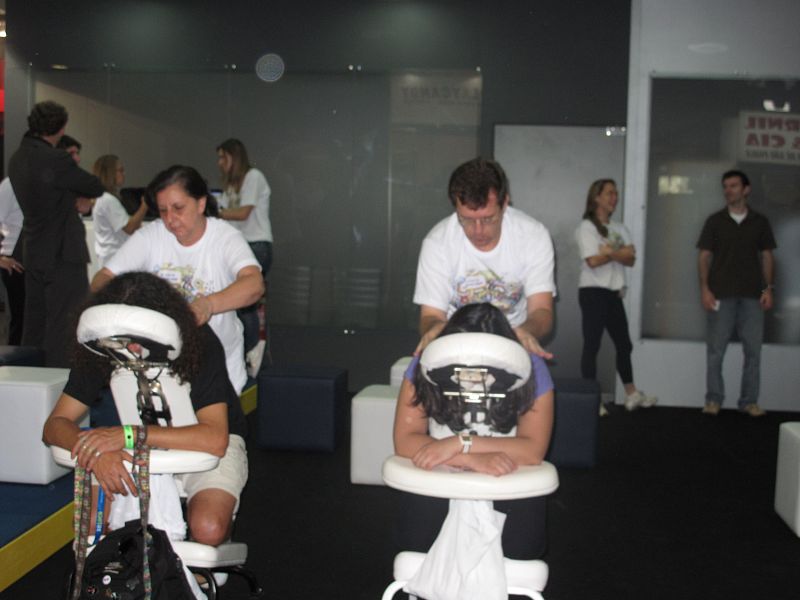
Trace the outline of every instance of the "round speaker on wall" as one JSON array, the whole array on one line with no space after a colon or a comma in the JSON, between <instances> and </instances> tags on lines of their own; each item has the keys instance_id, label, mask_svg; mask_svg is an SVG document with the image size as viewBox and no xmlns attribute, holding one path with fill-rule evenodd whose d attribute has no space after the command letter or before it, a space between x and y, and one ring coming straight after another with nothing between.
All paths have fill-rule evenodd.
<instances>
[{"instance_id":1,"label":"round speaker on wall","mask_svg":"<svg viewBox=\"0 0 800 600\"><path fill-rule=\"evenodd\" d=\"M283 59L278 55L271 52L260 57L256 63L255 70L258 77L265 82L275 82L279 80L283 74L285 69L285 65Z\"/></svg>"}]
</instances>

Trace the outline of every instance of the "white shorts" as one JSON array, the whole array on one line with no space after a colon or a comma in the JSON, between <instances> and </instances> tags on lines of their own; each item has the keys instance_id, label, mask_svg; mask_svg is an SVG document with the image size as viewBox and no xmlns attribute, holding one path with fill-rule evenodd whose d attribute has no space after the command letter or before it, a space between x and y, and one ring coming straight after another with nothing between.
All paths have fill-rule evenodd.
<instances>
[{"instance_id":1,"label":"white shorts","mask_svg":"<svg viewBox=\"0 0 800 600\"><path fill-rule=\"evenodd\" d=\"M232 495L236 500L235 514L238 510L241 492L248 478L248 461L246 448L244 440L240 435L230 434L228 447L225 454L220 460L216 468L205 472L183 474L176 476L180 481L189 501L198 492L208 489L220 489Z\"/></svg>"}]
</instances>

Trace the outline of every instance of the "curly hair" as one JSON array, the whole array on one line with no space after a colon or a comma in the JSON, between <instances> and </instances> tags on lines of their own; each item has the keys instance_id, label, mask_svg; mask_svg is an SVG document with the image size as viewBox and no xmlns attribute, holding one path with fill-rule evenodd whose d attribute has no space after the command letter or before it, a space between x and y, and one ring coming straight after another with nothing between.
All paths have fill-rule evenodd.
<instances>
[{"instance_id":1,"label":"curly hair","mask_svg":"<svg viewBox=\"0 0 800 600\"><path fill-rule=\"evenodd\" d=\"M497 194L498 206L503 207L509 195L509 184L505 173L500 164L495 161L478 157L459 166L451 175L448 186L448 196L454 207L461 203L474 210L485 207L488 202L489 193L493 191Z\"/></svg>"},{"instance_id":2,"label":"curly hair","mask_svg":"<svg viewBox=\"0 0 800 600\"><path fill-rule=\"evenodd\" d=\"M157 207L156 198L158 193L173 185L177 185L188 195L198 201L205 198L206 202L204 213L205 217L218 217L219 209L216 199L210 192L206 181L197 170L190 166L174 165L158 173L146 188L146 193L148 204L153 207Z\"/></svg>"},{"instance_id":3,"label":"curly hair","mask_svg":"<svg viewBox=\"0 0 800 600\"><path fill-rule=\"evenodd\" d=\"M204 345L201 331L188 304L181 294L168 283L153 274L144 272L130 272L115 277L105 286L89 298L78 314L91 307L106 304L124 304L141 307L157 311L173 319L179 327L182 344L181 354L171 363L171 369L182 382L188 382L199 373ZM113 366L109 360L90 351L76 341L73 356L73 366L90 367L110 374Z\"/></svg>"},{"instance_id":4,"label":"curly hair","mask_svg":"<svg viewBox=\"0 0 800 600\"><path fill-rule=\"evenodd\" d=\"M468 304L457 310L450 318L438 337L465 332L483 332L498 335L518 342L516 334L501 311L489 303ZM421 405L426 415L440 424L447 425L453 432L465 429L462 418L464 408L462 399L454 400L444 396L440 387L425 378L418 364L413 380L417 393L412 404L416 406ZM519 416L530 410L535 398L535 385L533 372L528 381L522 386L508 393L504 399L491 405L488 416L488 423L496 432L507 433L515 426Z\"/></svg>"},{"instance_id":5,"label":"curly hair","mask_svg":"<svg viewBox=\"0 0 800 600\"><path fill-rule=\"evenodd\" d=\"M28 117L28 126L31 133L35 135L44 136L54 135L64 128L68 120L68 114L65 108L61 105L52 101L44 101L36 104Z\"/></svg>"},{"instance_id":6,"label":"curly hair","mask_svg":"<svg viewBox=\"0 0 800 600\"><path fill-rule=\"evenodd\" d=\"M594 181L590 186L587 196L586 207L583 215L583 219L588 219L595 227L600 235L604 238L608 236L608 228L600 221L596 215L597 205L597 198L603 191L606 185L610 184L616 186L616 182L612 179L605 178Z\"/></svg>"}]
</instances>

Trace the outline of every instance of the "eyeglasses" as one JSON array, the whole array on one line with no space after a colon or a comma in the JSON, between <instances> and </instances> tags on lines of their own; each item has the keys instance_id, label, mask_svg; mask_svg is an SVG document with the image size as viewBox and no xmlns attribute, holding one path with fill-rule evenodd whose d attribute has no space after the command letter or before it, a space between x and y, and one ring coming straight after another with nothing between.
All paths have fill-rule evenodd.
<instances>
[{"instance_id":1,"label":"eyeglasses","mask_svg":"<svg viewBox=\"0 0 800 600\"><path fill-rule=\"evenodd\" d=\"M459 224L465 229L474 229L479 224L483 227L491 226L497 223L502 217L503 212L501 211L490 217L476 218L470 218L464 217L456 213Z\"/></svg>"}]
</instances>

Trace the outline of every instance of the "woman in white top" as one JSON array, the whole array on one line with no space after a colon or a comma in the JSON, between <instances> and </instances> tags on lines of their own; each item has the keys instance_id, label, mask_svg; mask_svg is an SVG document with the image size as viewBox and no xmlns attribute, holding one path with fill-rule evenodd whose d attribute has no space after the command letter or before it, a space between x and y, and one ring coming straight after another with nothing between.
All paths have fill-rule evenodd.
<instances>
[{"instance_id":1,"label":"woman in white top","mask_svg":"<svg viewBox=\"0 0 800 600\"><path fill-rule=\"evenodd\" d=\"M589 189L583 220L576 231L575 235L581 258L581 270L579 282L579 302L582 314L582 328L584 340L581 362L582 377L596 380L596 359L604 329L608 331L616 350L616 367L624 386L626 397L625 406L628 411L641 407L651 407L657 402L657 398L645 394L637 389L633 381L631 358L632 348L625 311L622 301L626 289L625 268L635 264L635 251L630 234L624 225L610 220L618 202L618 194L615 182L610 179L601 179L592 183ZM600 411L601 417L607 415L607 410L601 403Z\"/></svg>"},{"instance_id":2,"label":"woman in white top","mask_svg":"<svg viewBox=\"0 0 800 600\"><path fill-rule=\"evenodd\" d=\"M134 214L129 215L119 199L119 191L124 182L124 167L117 155L104 155L96 160L92 171L100 180L106 191L103 195L96 199L92 213L95 233L95 250L101 269L111 257L136 229L140 227L147 212L147 206L142 197L139 207Z\"/></svg>"},{"instance_id":3,"label":"woman in white top","mask_svg":"<svg viewBox=\"0 0 800 600\"><path fill-rule=\"evenodd\" d=\"M251 166L245 146L239 139L231 138L221 143L217 148L217 160L222 176L223 192L220 202L219 217L226 220L241 232L259 263L265 280L271 266L273 235L269 218L270 188L264 174ZM259 341L259 322L256 303L252 306L239 310L238 315L244 326L245 351L250 352Z\"/></svg>"}]
</instances>

